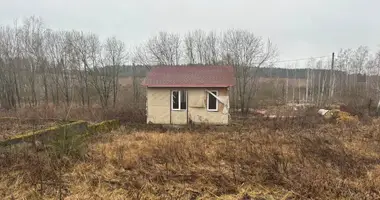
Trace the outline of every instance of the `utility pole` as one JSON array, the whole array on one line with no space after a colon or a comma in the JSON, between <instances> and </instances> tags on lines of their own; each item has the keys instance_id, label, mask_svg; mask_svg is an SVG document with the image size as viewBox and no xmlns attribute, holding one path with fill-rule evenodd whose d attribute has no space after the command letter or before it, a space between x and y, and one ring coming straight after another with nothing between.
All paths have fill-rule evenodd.
<instances>
[{"instance_id":1,"label":"utility pole","mask_svg":"<svg viewBox=\"0 0 380 200\"><path fill-rule=\"evenodd\" d=\"M331 68L330 73L330 95L329 93L330 97L330 100L332 100L334 93L335 82L334 69L334 64L335 54L333 51L332 56Z\"/></svg>"},{"instance_id":2,"label":"utility pole","mask_svg":"<svg viewBox=\"0 0 380 200\"><path fill-rule=\"evenodd\" d=\"M136 103L138 99L139 94L138 92L137 79L136 75L137 76L135 63L133 63L132 66L132 72L133 72L132 76L133 82L132 81L133 87L133 94L134 102Z\"/></svg>"}]
</instances>

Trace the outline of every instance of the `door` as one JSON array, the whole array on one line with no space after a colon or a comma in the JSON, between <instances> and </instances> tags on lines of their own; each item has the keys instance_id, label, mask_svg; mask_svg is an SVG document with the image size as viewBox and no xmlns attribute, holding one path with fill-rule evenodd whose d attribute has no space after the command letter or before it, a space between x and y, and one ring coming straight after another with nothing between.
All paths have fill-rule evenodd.
<instances>
[{"instance_id":1,"label":"door","mask_svg":"<svg viewBox=\"0 0 380 200\"><path fill-rule=\"evenodd\" d=\"M187 90L180 89L178 90L172 90L171 93L171 124L187 124L188 122L188 94Z\"/></svg>"}]
</instances>

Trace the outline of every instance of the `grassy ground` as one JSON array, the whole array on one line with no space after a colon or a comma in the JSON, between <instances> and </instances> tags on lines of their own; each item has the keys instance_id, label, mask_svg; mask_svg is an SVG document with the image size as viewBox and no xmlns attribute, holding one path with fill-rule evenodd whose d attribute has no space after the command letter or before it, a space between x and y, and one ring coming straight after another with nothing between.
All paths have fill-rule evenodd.
<instances>
[{"instance_id":1,"label":"grassy ground","mask_svg":"<svg viewBox=\"0 0 380 200\"><path fill-rule=\"evenodd\" d=\"M380 121L375 120L367 124L353 124L345 125L327 124L317 120L310 120L306 118L276 121L265 120L236 123L229 127L188 127L181 130L142 125L129 125L111 133L93 136L82 141L55 144L44 150L36 150L24 147L0 149L0 198L5 199L168 199L380 199Z\"/></svg>"}]
</instances>

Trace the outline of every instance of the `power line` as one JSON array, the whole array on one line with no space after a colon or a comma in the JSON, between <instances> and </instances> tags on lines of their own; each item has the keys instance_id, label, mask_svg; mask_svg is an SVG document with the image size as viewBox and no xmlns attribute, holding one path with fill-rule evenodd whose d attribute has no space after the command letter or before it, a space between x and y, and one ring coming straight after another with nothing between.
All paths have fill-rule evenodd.
<instances>
[{"instance_id":1,"label":"power line","mask_svg":"<svg viewBox=\"0 0 380 200\"><path fill-rule=\"evenodd\" d=\"M272 64L287 62L292 62L306 60L315 59L326 58L331 56L321 56L319 57L313 57L303 58L288 60L281 60L273 62L270 63ZM256 65L261 63L254 63Z\"/></svg>"},{"instance_id":2,"label":"power line","mask_svg":"<svg viewBox=\"0 0 380 200\"><path fill-rule=\"evenodd\" d=\"M314 57L304 58L289 60L283 60L272 62L274 63L289 62L299 61L303 60L316 59L329 57L331 56L321 56L319 57Z\"/></svg>"}]
</instances>

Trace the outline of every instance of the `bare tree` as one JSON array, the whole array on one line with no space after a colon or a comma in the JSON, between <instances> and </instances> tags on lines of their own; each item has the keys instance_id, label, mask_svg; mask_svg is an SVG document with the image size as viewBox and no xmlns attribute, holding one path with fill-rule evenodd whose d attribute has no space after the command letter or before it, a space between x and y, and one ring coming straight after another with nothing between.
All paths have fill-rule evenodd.
<instances>
[{"instance_id":1,"label":"bare tree","mask_svg":"<svg viewBox=\"0 0 380 200\"><path fill-rule=\"evenodd\" d=\"M83 32L79 32L81 33L76 33L74 34L74 38L72 44L74 46L76 53L81 61L82 63L79 67L79 72L80 88L82 99L82 104L85 105L85 98L86 100L88 108L90 106L89 75L91 69L90 48L90 43L92 35L92 34L85 35ZM86 95L83 94L85 93Z\"/></svg>"},{"instance_id":2,"label":"bare tree","mask_svg":"<svg viewBox=\"0 0 380 200\"><path fill-rule=\"evenodd\" d=\"M198 63L206 63L206 58L205 52L206 52L205 48L206 38L206 34L204 31L200 30L195 30L195 31L191 33L195 43L195 62Z\"/></svg>"},{"instance_id":3,"label":"bare tree","mask_svg":"<svg viewBox=\"0 0 380 200\"><path fill-rule=\"evenodd\" d=\"M147 53L147 56L152 64L165 65L178 65L180 61L181 55L181 43L180 36L177 34L172 34L165 32L161 32L156 36L155 36L148 40L148 41L145 47L146 48L145 52Z\"/></svg>"},{"instance_id":4,"label":"bare tree","mask_svg":"<svg viewBox=\"0 0 380 200\"><path fill-rule=\"evenodd\" d=\"M113 87L113 79L112 75L113 70L111 66L112 64L112 58L108 50L106 50L105 45L102 45L97 35L92 34L87 36L88 47L88 51L90 60L91 68L89 68L89 74L91 75L90 80L91 84L95 89L99 98L101 105L103 109L107 108L109 104L109 101Z\"/></svg>"},{"instance_id":5,"label":"bare tree","mask_svg":"<svg viewBox=\"0 0 380 200\"><path fill-rule=\"evenodd\" d=\"M316 68L318 71L318 88L317 97L316 101L317 105L320 105L322 100L321 101L322 92L321 82L323 80L321 79L323 75L322 74L322 65L323 65L321 60L318 60L316 64Z\"/></svg>"},{"instance_id":6,"label":"bare tree","mask_svg":"<svg viewBox=\"0 0 380 200\"><path fill-rule=\"evenodd\" d=\"M50 64L51 68L51 74L50 78L52 85L53 83L51 91L53 102L58 105L60 101L60 91L65 88L64 87L61 83L61 76L63 71L64 63L63 63L65 52L64 54L65 47L64 49L65 41L64 43L65 37L65 33L63 32L59 32L47 31L45 36L47 41L46 46L45 46L47 54L47 58Z\"/></svg>"},{"instance_id":7,"label":"bare tree","mask_svg":"<svg viewBox=\"0 0 380 200\"><path fill-rule=\"evenodd\" d=\"M220 59L220 53L221 55L220 48L220 40L216 33L217 32L209 32L205 41L205 56L204 54L206 64L211 64L216 65Z\"/></svg>"},{"instance_id":8,"label":"bare tree","mask_svg":"<svg viewBox=\"0 0 380 200\"><path fill-rule=\"evenodd\" d=\"M365 66L368 60L369 52L368 47L362 46L361 46L357 48L353 55L352 60L352 67L354 71L355 76L354 85L355 93L359 93L361 88L359 86L358 88L358 83L363 81L359 79L357 79L358 77L360 78L364 76L365 78Z\"/></svg>"},{"instance_id":9,"label":"bare tree","mask_svg":"<svg viewBox=\"0 0 380 200\"><path fill-rule=\"evenodd\" d=\"M37 105L38 101L36 86L37 88L37 72L38 68L42 66L43 62L43 40L44 26L42 20L39 18L34 17L30 17L24 21L22 29L22 38L23 40L22 45L26 55L25 56L28 63L30 73L29 74L29 81L31 89L32 101L32 105ZM48 86L44 85L44 91L47 92L47 87ZM44 97L47 98L46 92Z\"/></svg>"},{"instance_id":10,"label":"bare tree","mask_svg":"<svg viewBox=\"0 0 380 200\"><path fill-rule=\"evenodd\" d=\"M185 48L185 56L188 64L195 64L195 54L196 56L195 47L195 40L191 33L187 33L184 40Z\"/></svg>"},{"instance_id":11,"label":"bare tree","mask_svg":"<svg viewBox=\"0 0 380 200\"><path fill-rule=\"evenodd\" d=\"M329 97L331 101L334 101L334 96L336 81L336 75L334 67L335 63L335 53L332 54L331 66L329 80L330 80L329 87L330 87L329 90Z\"/></svg>"},{"instance_id":12,"label":"bare tree","mask_svg":"<svg viewBox=\"0 0 380 200\"><path fill-rule=\"evenodd\" d=\"M13 73L15 69L15 56L14 51L15 49L14 30L8 26L0 30L0 71L2 75L0 77L1 78L0 83L2 89L1 104L6 108L16 108L15 89L13 84L14 82L14 78Z\"/></svg>"},{"instance_id":13,"label":"bare tree","mask_svg":"<svg viewBox=\"0 0 380 200\"><path fill-rule=\"evenodd\" d=\"M132 62L144 66L148 68L151 68L149 67L155 63L150 59L150 53L148 49L143 45L139 45L141 46L136 47L132 53Z\"/></svg>"},{"instance_id":14,"label":"bare tree","mask_svg":"<svg viewBox=\"0 0 380 200\"><path fill-rule=\"evenodd\" d=\"M222 46L224 56L229 55L235 67L236 80L237 94L240 99L240 107L243 114L247 114L252 100L256 93L259 81L258 70L262 67L270 64L277 56L277 48L268 40L267 42L263 41L261 37L256 37L253 33L243 30L228 30L223 36Z\"/></svg>"},{"instance_id":15,"label":"bare tree","mask_svg":"<svg viewBox=\"0 0 380 200\"><path fill-rule=\"evenodd\" d=\"M126 57L126 52L125 45L122 41L118 40L114 37L110 38L108 38L104 46L105 60L106 64L112 68L112 80L113 100L113 105L115 108L117 96L119 88L119 79L120 67L124 64Z\"/></svg>"},{"instance_id":16,"label":"bare tree","mask_svg":"<svg viewBox=\"0 0 380 200\"><path fill-rule=\"evenodd\" d=\"M102 46L96 35L92 34L85 34L75 31L55 31L45 28L44 24L40 18L34 17L30 17L23 20L21 24L15 23L13 27L9 26L6 27L0 26L0 102L2 107L15 108L29 102L29 106L36 106L41 102L40 99L43 99L45 104L50 103L50 99L55 104L59 104L61 99L68 105L77 98L81 100L82 105L90 105L90 92L94 89L103 107L106 107L112 93L115 106L119 87L118 80L120 68L125 62L126 50L124 43L116 38L109 38ZM179 46L179 37L176 44L176 39L169 47ZM174 64L179 62L179 56L171 58Z\"/></svg>"},{"instance_id":17,"label":"bare tree","mask_svg":"<svg viewBox=\"0 0 380 200\"><path fill-rule=\"evenodd\" d=\"M219 63L221 59L221 49L220 47L221 39L216 32L212 31L207 34L207 33L201 30L195 30L195 31L187 33L184 40L185 42L185 56L187 61L191 64L204 64L208 65L212 64L214 65Z\"/></svg>"},{"instance_id":18,"label":"bare tree","mask_svg":"<svg viewBox=\"0 0 380 200\"><path fill-rule=\"evenodd\" d=\"M312 84L312 80L311 80L313 76L312 75L312 70L314 66L315 62L315 59L311 58L311 60L310 58L307 64L306 75L306 83L305 100L307 102L309 102L310 90L310 88L312 92L312 90L313 85Z\"/></svg>"},{"instance_id":19,"label":"bare tree","mask_svg":"<svg viewBox=\"0 0 380 200\"><path fill-rule=\"evenodd\" d=\"M379 50L375 53L373 65L374 66L374 70L376 75L376 79L373 83L375 86L375 91L377 94L379 101L378 99L377 110L377 114L379 114L380 110L380 50Z\"/></svg>"},{"instance_id":20,"label":"bare tree","mask_svg":"<svg viewBox=\"0 0 380 200\"><path fill-rule=\"evenodd\" d=\"M322 61L321 65L322 64L323 73L321 74L323 74L322 79L322 84L321 88L322 88L321 92L320 101L320 105L323 105L325 102L325 98L324 100L325 96L326 86L328 85L326 81L327 81L327 70L329 66L328 67L328 63L323 63Z\"/></svg>"}]
</instances>

